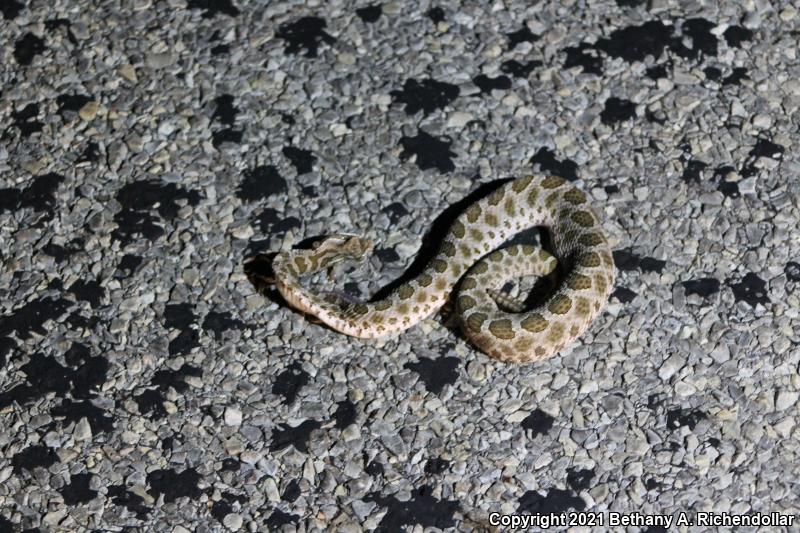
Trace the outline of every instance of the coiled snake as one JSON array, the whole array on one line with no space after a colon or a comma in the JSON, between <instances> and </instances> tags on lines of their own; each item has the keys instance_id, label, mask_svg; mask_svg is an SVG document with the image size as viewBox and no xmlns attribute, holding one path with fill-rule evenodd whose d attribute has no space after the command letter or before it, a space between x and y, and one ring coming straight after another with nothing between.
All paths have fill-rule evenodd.
<instances>
[{"instance_id":1,"label":"coiled snake","mask_svg":"<svg viewBox=\"0 0 800 533\"><path fill-rule=\"evenodd\" d=\"M335 331L361 338L373 338L404 330L416 324L443 306L461 278L461 283L454 302L456 315L466 337L488 355L507 362L526 363L552 356L583 333L602 309L614 284L615 270L610 248L597 216L589 205L586 195L560 177L536 175L513 180L469 207L452 224L437 254L422 273L397 288L387 297L378 301L354 302L332 295L309 291L300 284L298 277L331 266L339 261L361 259L372 247L365 238L347 235L331 235L318 242L309 250L291 250L277 253L272 263L278 290L292 307L315 316ZM514 277L550 274L560 262L564 272L563 281L555 292L539 306L525 311L522 304L499 291L503 283ZM494 250L516 233L532 226L549 227L555 257L542 249L522 244Z\"/></svg>"}]
</instances>

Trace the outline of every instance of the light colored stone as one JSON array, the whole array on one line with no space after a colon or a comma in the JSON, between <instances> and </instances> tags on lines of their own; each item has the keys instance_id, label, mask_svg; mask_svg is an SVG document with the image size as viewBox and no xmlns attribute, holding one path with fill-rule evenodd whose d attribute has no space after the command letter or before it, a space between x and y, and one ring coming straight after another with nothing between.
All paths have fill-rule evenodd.
<instances>
[{"instance_id":1,"label":"light colored stone","mask_svg":"<svg viewBox=\"0 0 800 533\"><path fill-rule=\"evenodd\" d=\"M52 511L46 513L42 519L43 523L51 527L55 527L59 525L62 520L67 516L68 510L65 508Z\"/></svg>"},{"instance_id":2,"label":"light colored stone","mask_svg":"<svg viewBox=\"0 0 800 533\"><path fill-rule=\"evenodd\" d=\"M796 424L793 418L790 416L783 419L778 422L773 426L776 432L783 438L788 438L792 435L792 431Z\"/></svg>"},{"instance_id":3,"label":"light colored stone","mask_svg":"<svg viewBox=\"0 0 800 533\"><path fill-rule=\"evenodd\" d=\"M674 354L665 360L660 367L658 373L660 379L667 381L684 365L684 359L680 355Z\"/></svg>"},{"instance_id":4,"label":"light colored stone","mask_svg":"<svg viewBox=\"0 0 800 533\"><path fill-rule=\"evenodd\" d=\"M458 111L450 114L447 124L447 128L462 128L468 123L474 119L473 115L467 112L462 112Z\"/></svg>"},{"instance_id":5,"label":"light colored stone","mask_svg":"<svg viewBox=\"0 0 800 533\"><path fill-rule=\"evenodd\" d=\"M130 82L134 83L138 82L138 77L137 77L135 68L131 64L126 64L119 67L118 72L122 77Z\"/></svg>"},{"instance_id":6,"label":"light colored stone","mask_svg":"<svg viewBox=\"0 0 800 533\"><path fill-rule=\"evenodd\" d=\"M238 531L242 527L243 523L243 519L241 515L237 513L231 513L226 515L223 519L223 525L227 528L232 531Z\"/></svg>"},{"instance_id":7,"label":"light colored stone","mask_svg":"<svg viewBox=\"0 0 800 533\"><path fill-rule=\"evenodd\" d=\"M340 53L337 58L338 61L344 65L353 65L356 63L356 59L354 55L349 53Z\"/></svg>"},{"instance_id":8,"label":"light colored stone","mask_svg":"<svg viewBox=\"0 0 800 533\"><path fill-rule=\"evenodd\" d=\"M793 5L789 5L782 9L779 15L781 19L785 22L790 22L797 16L797 10Z\"/></svg>"},{"instance_id":9,"label":"light colored stone","mask_svg":"<svg viewBox=\"0 0 800 533\"><path fill-rule=\"evenodd\" d=\"M241 424L242 420L242 412L238 407L230 406L226 408L224 414L224 420L226 425L231 426L237 426Z\"/></svg>"},{"instance_id":10,"label":"light colored stone","mask_svg":"<svg viewBox=\"0 0 800 533\"><path fill-rule=\"evenodd\" d=\"M92 436L92 430L90 425L86 417L82 417L75 426L73 432L73 436L76 441L84 441L91 440Z\"/></svg>"},{"instance_id":11,"label":"light colored stone","mask_svg":"<svg viewBox=\"0 0 800 533\"><path fill-rule=\"evenodd\" d=\"M337 123L330 126L330 131L332 135L336 137L340 137L349 134L350 130L345 123Z\"/></svg>"},{"instance_id":12,"label":"light colored stone","mask_svg":"<svg viewBox=\"0 0 800 533\"><path fill-rule=\"evenodd\" d=\"M273 478L269 477L263 481L262 489L267 497L268 501L273 502L277 502L281 499L276 482Z\"/></svg>"},{"instance_id":13,"label":"light colored stone","mask_svg":"<svg viewBox=\"0 0 800 533\"><path fill-rule=\"evenodd\" d=\"M777 393L775 404L776 411L783 411L796 404L800 394L798 391L782 390Z\"/></svg>"},{"instance_id":14,"label":"light colored stone","mask_svg":"<svg viewBox=\"0 0 800 533\"><path fill-rule=\"evenodd\" d=\"M741 194L756 194L756 186L757 178L754 176L752 176L741 180L738 183L738 188Z\"/></svg>"},{"instance_id":15,"label":"light colored stone","mask_svg":"<svg viewBox=\"0 0 800 533\"><path fill-rule=\"evenodd\" d=\"M731 104L731 112L730 110L732 116L747 117L748 113L740 102L737 100Z\"/></svg>"},{"instance_id":16,"label":"light colored stone","mask_svg":"<svg viewBox=\"0 0 800 533\"><path fill-rule=\"evenodd\" d=\"M8 466L0 470L0 484L5 483L5 481L9 479L13 471L13 467L12 466Z\"/></svg>"},{"instance_id":17,"label":"light colored stone","mask_svg":"<svg viewBox=\"0 0 800 533\"><path fill-rule=\"evenodd\" d=\"M557 149L560 151L572 145L573 141L573 135L567 134L556 135L554 141Z\"/></svg>"},{"instance_id":18,"label":"light colored stone","mask_svg":"<svg viewBox=\"0 0 800 533\"><path fill-rule=\"evenodd\" d=\"M88 102L82 106L78 113L81 118L85 121L89 121L93 120L96 116L98 112L99 108L99 101L92 101Z\"/></svg>"},{"instance_id":19,"label":"light colored stone","mask_svg":"<svg viewBox=\"0 0 800 533\"><path fill-rule=\"evenodd\" d=\"M232 236L237 239L243 240L248 239L254 235L254 230L250 224L245 224L234 228L231 232Z\"/></svg>"},{"instance_id":20,"label":"light colored stone","mask_svg":"<svg viewBox=\"0 0 800 533\"><path fill-rule=\"evenodd\" d=\"M763 114L758 114L753 117L752 122L754 126L763 129L769 128L772 124L772 119L769 115Z\"/></svg>"},{"instance_id":21,"label":"light colored stone","mask_svg":"<svg viewBox=\"0 0 800 533\"><path fill-rule=\"evenodd\" d=\"M166 52L161 53L151 53L147 55L145 61L147 66L153 69L160 69L168 66L172 64L175 58L170 53Z\"/></svg>"},{"instance_id":22,"label":"light colored stone","mask_svg":"<svg viewBox=\"0 0 800 533\"><path fill-rule=\"evenodd\" d=\"M356 424L351 424L342 430L342 439L346 442L350 442L359 439L361 436L360 430Z\"/></svg>"}]
</instances>

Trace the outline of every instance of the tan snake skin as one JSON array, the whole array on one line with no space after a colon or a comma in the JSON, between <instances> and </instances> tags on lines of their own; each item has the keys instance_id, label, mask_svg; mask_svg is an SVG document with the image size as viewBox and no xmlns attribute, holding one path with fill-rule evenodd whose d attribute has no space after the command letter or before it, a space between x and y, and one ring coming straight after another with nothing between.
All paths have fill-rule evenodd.
<instances>
[{"instance_id":1,"label":"tan snake skin","mask_svg":"<svg viewBox=\"0 0 800 533\"><path fill-rule=\"evenodd\" d=\"M538 175L522 177L510 182L471 206L453 223L436 256L419 276L400 286L384 299L370 302L350 302L338 297L309 291L300 284L298 277L330 266L342 260L362 258L371 248L371 243L363 238L345 235L332 235L319 242L310 250L295 250L277 253L272 264L278 290L292 307L315 316L334 330L359 338L373 338L408 329L443 306L461 277L461 285L454 300L457 317L467 338L488 355L507 362L527 363L551 356L573 341L585 331L604 306L615 280L615 269L610 249L598 218L589 205L585 194L560 177ZM501 285L512 278L527 275L547 275L560 263L564 280L552 296L535 309L523 310L522 304L499 292ZM493 251L516 233L532 226L546 226L549 230L557 259L543 250L525 245L517 245Z\"/></svg>"}]
</instances>

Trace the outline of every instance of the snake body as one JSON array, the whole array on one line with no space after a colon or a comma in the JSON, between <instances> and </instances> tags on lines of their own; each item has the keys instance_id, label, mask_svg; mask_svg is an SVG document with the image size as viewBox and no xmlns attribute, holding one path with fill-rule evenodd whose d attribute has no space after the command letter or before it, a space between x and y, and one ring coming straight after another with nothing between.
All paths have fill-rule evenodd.
<instances>
[{"instance_id":1,"label":"snake body","mask_svg":"<svg viewBox=\"0 0 800 533\"><path fill-rule=\"evenodd\" d=\"M301 285L299 277L329 267L342 260L361 259L372 247L365 238L347 235L332 235L316 243L311 249L278 252L272 264L278 290L292 307L315 316L335 331L361 338L373 338L405 330L444 306L460 279L461 283L454 301L456 315L466 337L488 355L506 362L525 363L543 359L556 353L583 333L602 309L614 284L615 270L610 248L599 219L582 191L557 176L534 175L515 179L469 207L452 224L437 254L422 273L398 287L382 300L365 302L349 301L331 294L309 291ZM562 282L554 293L539 306L525 311L523 304L499 291L503 284L513 277L550 274L559 265L563 271ZM495 250L517 232L533 226L549 227L555 257L542 249L526 245L517 245Z\"/></svg>"}]
</instances>

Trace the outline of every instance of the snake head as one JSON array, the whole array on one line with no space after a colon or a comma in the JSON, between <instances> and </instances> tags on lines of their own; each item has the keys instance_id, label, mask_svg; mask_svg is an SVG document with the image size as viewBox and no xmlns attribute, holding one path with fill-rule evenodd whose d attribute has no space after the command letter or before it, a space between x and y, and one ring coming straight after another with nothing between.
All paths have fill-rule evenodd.
<instances>
[{"instance_id":1,"label":"snake head","mask_svg":"<svg viewBox=\"0 0 800 533\"><path fill-rule=\"evenodd\" d=\"M373 242L369 239L360 236L348 234L332 234L314 243L313 248L318 254L324 254L341 255L343 259L357 259L362 257L373 248Z\"/></svg>"}]
</instances>

